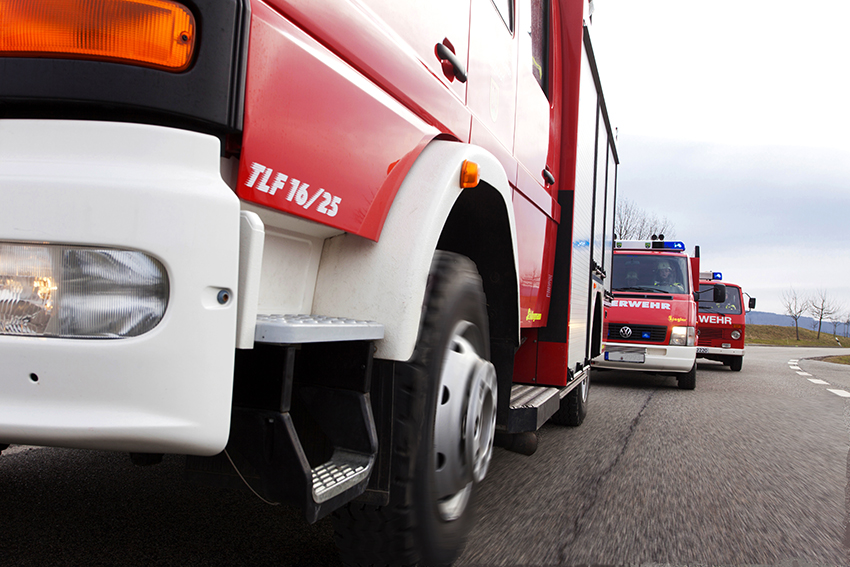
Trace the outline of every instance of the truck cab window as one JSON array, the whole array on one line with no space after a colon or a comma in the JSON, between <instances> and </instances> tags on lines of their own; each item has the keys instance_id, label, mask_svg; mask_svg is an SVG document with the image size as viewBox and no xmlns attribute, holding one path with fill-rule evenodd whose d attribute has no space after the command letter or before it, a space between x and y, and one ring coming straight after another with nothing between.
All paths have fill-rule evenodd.
<instances>
[{"instance_id":1,"label":"truck cab window","mask_svg":"<svg viewBox=\"0 0 850 567\"><path fill-rule=\"evenodd\" d=\"M548 0L531 0L531 17L528 32L531 37L532 45L532 72L539 85L548 98L548 75L549 77L548 66L549 36L548 31Z\"/></svg>"},{"instance_id":2,"label":"truck cab window","mask_svg":"<svg viewBox=\"0 0 850 567\"><path fill-rule=\"evenodd\" d=\"M730 314L742 314L742 304L740 292L737 288L731 286L727 286L726 302L722 303L716 303L711 300L713 284L700 284L700 292L699 311L703 313Z\"/></svg>"},{"instance_id":3,"label":"truck cab window","mask_svg":"<svg viewBox=\"0 0 850 567\"><path fill-rule=\"evenodd\" d=\"M626 291L664 293L688 293L689 285L687 279L688 270L685 259L672 256L657 257L644 255L638 255L616 254L613 259L613 290L618 291Z\"/></svg>"}]
</instances>

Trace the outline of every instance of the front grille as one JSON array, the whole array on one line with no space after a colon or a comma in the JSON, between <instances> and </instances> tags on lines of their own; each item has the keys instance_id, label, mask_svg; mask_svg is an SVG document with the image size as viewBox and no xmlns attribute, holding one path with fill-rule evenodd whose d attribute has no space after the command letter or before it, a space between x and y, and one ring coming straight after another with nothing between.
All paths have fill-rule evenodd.
<instances>
[{"instance_id":1,"label":"front grille","mask_svg":"<svg viewBox=\"0 0 850 567\"><path fill-rule=\"evenodd\" d=\"M698 331L698 339L697 344L707 344L714 340L722 340L724 337L724 330L717 328L700 328Z\"/></svg>"},{"instance_id":2,"label":"front grille","mask_svg":"<svg viewBox=\"0 0 850 567\"><path fill-rule=\"evenodd\" d=\"M650 342L663 343L667 336L667 327L663 326L639 325L620 324L610 323L608 333L608 340L631 342ZM625 338L621 333L622 327L628 327L631 331L631 335Z\"/></svg>"}]
</instances>

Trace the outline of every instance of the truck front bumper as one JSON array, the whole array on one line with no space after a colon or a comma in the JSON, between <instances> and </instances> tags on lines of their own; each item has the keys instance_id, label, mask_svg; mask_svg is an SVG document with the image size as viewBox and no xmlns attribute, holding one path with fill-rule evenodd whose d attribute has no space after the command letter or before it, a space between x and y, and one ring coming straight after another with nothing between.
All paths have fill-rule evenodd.
<instances>
[{"instance_id":1,"label":"truck front bumper","mask_svg":"<svg viewBox=\"0 0 850 567\"><path fill-rule=\"evenodd\" d=\"M239 201L220 175L220 141L212 136L168 128L134 124L47 120L1 120L0 125L0 183L3 205L0 209L0 241L13 245L29 243L92 247L141 252L158 260L167 272L169 289L167 308L157 326L138 336L126 338L64 338L17 335L0 327L0 443L26 444L155 453L216 454L226 445L229 431L232 389L238 271Z\"/></svg>"},{"instance_id":2,"label":"truck front bumper","mask_svg":"<svg viewBox=\"0 0 850 567\"><path fill-rule=\"evenodd\" d=\"M666 372L679 373L691 371L695 363L696 346L645 345L633 343L629 344L605 342L602 354L591 362L594 367L600 368L652 372Z\"/></svg>"},{"instance_id":3,"label":"truck front bumper","mask_svg":"<svg viewBox=\"0 0 850 567\"><path fill-rule=\"evenodd\" d=\"M703 347L697 346L697 357L708 357L705 355L732 356L744 356L744 348L738 348Z\"/></svg>"}]
</instances>

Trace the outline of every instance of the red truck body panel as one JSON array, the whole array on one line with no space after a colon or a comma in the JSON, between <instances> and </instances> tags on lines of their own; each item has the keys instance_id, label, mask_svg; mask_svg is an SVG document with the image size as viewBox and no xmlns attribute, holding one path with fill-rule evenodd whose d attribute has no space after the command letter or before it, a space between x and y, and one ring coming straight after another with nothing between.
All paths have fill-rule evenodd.
<instances>
[{"instance_id":1,"label":"red truck body panel","mask_svg":"<svg viewBox=\"0 0 850 567\"><path fill-rule=\"evenodd\" d=\"M557 55L548 100L531 73L531 65L520 65L515 78L497 64L504 60L488 57L495 49L530 62L530 40L527 34L508 33L497 11L487 1L447 2L438 10L403 9L394 2L370 1L371 13L349 2L316 3L272 1L253 1L246 87L246 106L237 196L242 199L376 240L404 174L428 141L439 135L483 145L501 161L515 190L513 201L516 220L522 327L541 327L547 324L556 237L560 212L556 191L572 189L575 178L576 117L578 104L578 86L580 71L583 3L577 1L554 6L560 17L553 23L566 34L554 34L550 53ZM462 83L446 73L433 51L436 40L421 34L448 26L446 38L459 55L469 51L470 81ZM414 50L399 47L398 29L411 30L404 39ZM557 178L554 185L545 185L542 170L547 169ZM470 29L469 9L479 16ZM405 26L425 18L430 25ZM548 140L537 135L541 130L550 132ZM571 61L562 61L561 52L568 53ZM333 104L316 94L327 93ZM358 34L342 32L358 28ZM490 102L496 92L499 103Z\"/></svg>"}]
</instances>

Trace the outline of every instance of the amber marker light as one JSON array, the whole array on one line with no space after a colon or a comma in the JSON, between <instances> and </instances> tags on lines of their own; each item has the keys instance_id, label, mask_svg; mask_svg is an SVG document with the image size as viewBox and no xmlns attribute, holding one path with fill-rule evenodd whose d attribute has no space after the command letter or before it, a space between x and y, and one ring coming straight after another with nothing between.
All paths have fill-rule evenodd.
<instances>
[{"instance_id":1,"label":"amber marker light","mask_svg":"<svg viewBox=\"0 0 850 567\"><path fill-rule=\"evenodd\" d=\"M478 185L480 177L479 172L479 167L477 163L467 160L465 160L462 165L461 169L460 184L461 188L472 188Z\"/></svg>"},{"instance_id":2,"label":"amber marker light","mask_svg":"<svg viewBox=\"0 0 850 567\"><path fill-rule=\"evenodd\" d=\"M0 56L25 57L54 57L110 61L150 67L176 72L185 70L191 63L197 35L194 15L180 3L160 0L0 0Z\"/></svg>"}]
</instances>

